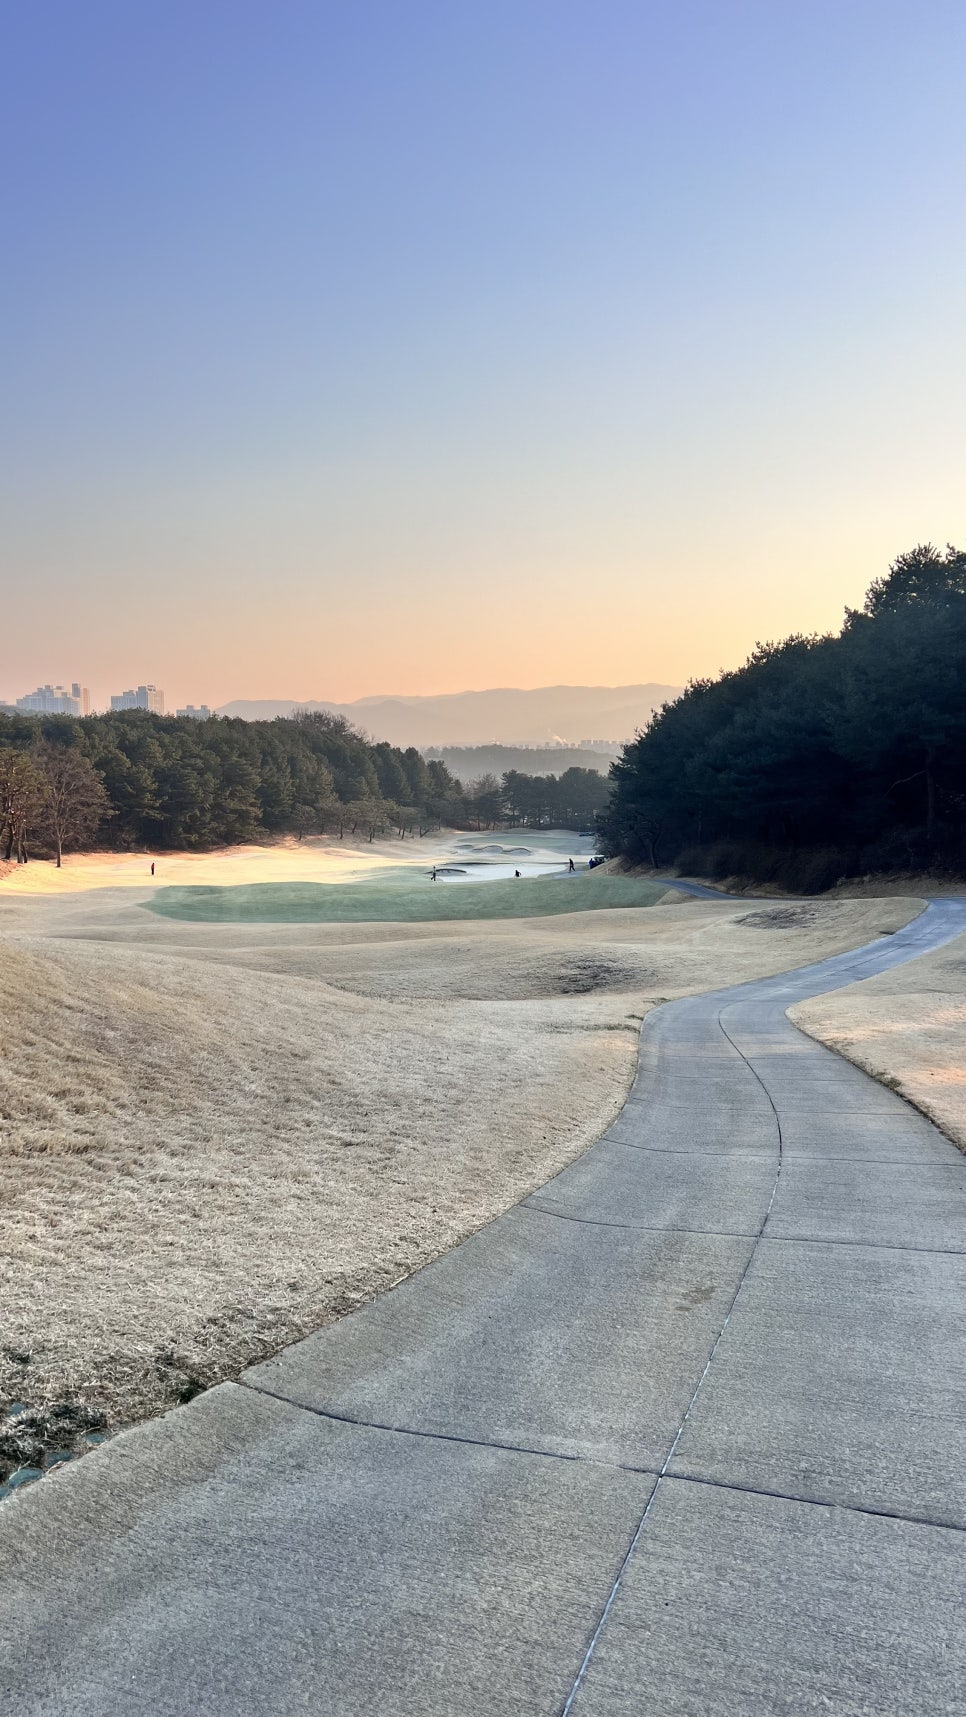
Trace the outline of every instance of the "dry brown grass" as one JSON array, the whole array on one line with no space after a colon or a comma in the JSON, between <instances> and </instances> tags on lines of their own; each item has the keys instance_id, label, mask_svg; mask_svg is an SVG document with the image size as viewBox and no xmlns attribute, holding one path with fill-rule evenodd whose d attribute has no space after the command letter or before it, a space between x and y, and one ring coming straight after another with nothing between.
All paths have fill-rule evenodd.
<instances>
[{"instance_id":1,"label":"dry brown grass","mask_svg":"<svg viewBox=\"0 0 966 1717\"><path fill-rule=\"evenodd\" d=\"M799 1026L905 1096L934 1121L961 1149L966 1150L966 937L960 937L944 947L892 971L790 1009L789 1015Z\"/></svg>"},{"instance_id":2,"label":"dry brown grass","mask_svg":"<svg viewBox=\"0 0 966 1717\"><path fill-rule=\"evenodd\" d=\"M635 1067L638 1024L652 1001L780 970L848 948L910 919L916 901L815 902L809 922L747 924L748 904L711 903L466 925L184 925L139 911L136 892L97 892L2 902L4 1014L0 1075L0 1150L6 1188L0 1280L0 1394L37 1406L66 1401L102 1408L112 1421L147 1414L336 1316L427 1261L535 1188L598 1137L619 1109Z\"/></svg>"},{"instance_id":3,"label":"dry brown grass","mask_svg":"<svg viewBox=\"0 0 966 1717\"><path fill-rule=\"evenodd\" d=\"M66 854L59 871L51 861L35 860L23 867L12 864L0 870L0 879L7 878L7 893L22 897L49 896L57 897L104 888L144 888L162 884L227 885L288 880L295 870L301 880L339 883L411 860L406 842L386 840L369 841L329 836L308 837L302 843L287 835L262 845L240 845L207 852L87 852ZM449 837L437 835L415 844L419 853L426 852L430 863L438 850L445 850ZM157 875L152 883L150 868L153 858Z\"/></svg>"},{"instance_id":4,"label":"dry brown grass","mask_svg":"<svg viewBox=\"0 0 966 1717\"><path fill-rule=\"evenodd\" d=\"M31 1355L29 1389L17 1364L3 1379L4 1391L36 1399L97 1396L122 1417L148 1410L169 1396L175 1372L210 1382L412 1269L520 1197L580 1150L619 1107L632 1070L637 1023L595 1003L538 1005L521 1032L509 1005L466 1004L455 1018L442 1006L376 1003L304 979L245 973L115 948L25 944L5 949L7 1049L0 1070L2 1145L10 1196L4 1216L3 1343Z\"/></svg>"}]
</instances>

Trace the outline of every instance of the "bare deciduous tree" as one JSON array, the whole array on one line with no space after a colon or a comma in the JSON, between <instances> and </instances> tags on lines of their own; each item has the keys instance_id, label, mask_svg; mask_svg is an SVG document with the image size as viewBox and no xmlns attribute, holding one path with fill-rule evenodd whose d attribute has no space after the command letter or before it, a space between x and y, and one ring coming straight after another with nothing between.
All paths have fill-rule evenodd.
<instances>
[{"instance_id":1,"label":"bare deciduous tree","mask_svg":"<svg viewBox=\"0 0 966 1717\"><path fill-rule=\"evenodd\" d=\"M24 752L4 748L0 753L0 857L7 862L15 855L18 865L28 862L28 835L39 805L40 785L39 772L33 759Z\"/></svg>"},{"instance_id":2,"label":"bare deciduous tree","mask_svg":"<svg viewBox=\"0 0 966 1717\"><path fill-rule=\"evenodd\" d=\"M83 753L76 747L42 743L34 748L32 756L38 779L37 815L39 828L56 852L56 865L60 869L64 845L84 845L92 839L102 821L113 814L103 780Z\"/></svg>"}]
</instances>

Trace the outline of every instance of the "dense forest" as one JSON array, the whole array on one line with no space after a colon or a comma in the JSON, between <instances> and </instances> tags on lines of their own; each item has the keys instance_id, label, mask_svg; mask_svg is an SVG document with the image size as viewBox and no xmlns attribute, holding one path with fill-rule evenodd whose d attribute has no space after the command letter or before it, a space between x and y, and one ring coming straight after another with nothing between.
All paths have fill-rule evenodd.
<instances>
[{"instance_id":1,"label":"dense forest","mask_svg":"<svg viewBox=\"0 0 966 1717\"><path fill-rule=\"evenodd\" d=\"M560 775L530 775L517 770L509 770L503 774L501 789L503 819L512 825L521 824L533 827L548 826L595 830L597 817L607 805L610 794L609 780L592 767L572 766Z\"/></svg>"},{"instance_id":2,"label":"dense forest","mask_svg":"<svg viewBox=\"0 0 966 1717\"><path fill-rule=\"evenodd\" d=\"M966 861L966 551L927 544L897 558L887 575L871 585L862 611L848 611L839 635L788 638L780 643L759 644L743 668L691 684L624 751L612 770L613 797L601 823L604 848L634 861L720 878L738 875L809 892L832 886L839 878L888 871L937 869L962 874Z\"/></svg>"},{"instance_id":3,"label":"dense forest","mask_svg":"<svg viewBox=\"0 0 966 1717\"><path fill-rule=\"evenodd\" d=\"M464 788L440 760L426 760L419 751L370 741L339 716L317 711L263 722L221 718L202 721L127 711L81 718L62 716L0 716L0 860L24 862L37 852L55 855L87 846L200 850L287 834L330 834L371 839L393 833L403 837L446 824L459 828L493 827L509 820L536 826L566 821L572 827L589 825L608 794L607 782L592 770L572 769L560 779L536 777L529 792L524 776L486 777Z\"/></svg>"}]
</instances>

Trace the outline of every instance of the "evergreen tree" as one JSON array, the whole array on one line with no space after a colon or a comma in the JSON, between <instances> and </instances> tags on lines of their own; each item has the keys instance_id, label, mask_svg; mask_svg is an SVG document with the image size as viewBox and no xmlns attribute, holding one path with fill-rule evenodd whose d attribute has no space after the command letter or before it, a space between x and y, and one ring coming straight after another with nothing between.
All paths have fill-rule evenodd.
<instances>
[{"instance_id":1,"label":"evergreen tree","mask_svg":"<svg viewBox=\"0 0 966 1717\"><path fill-rule=\"evenodd\" d=\"M870 588L863 612L848 612L841 635L759 645L743 668L692 685L625 749L611 772L612 798L600 821L607 850L650 865L676 864L712 875L742 874L795 887L822 887L847 874L938 865L961 871L966 863L966 552L950 546L943 554L925 544L900 557Z\"/></svg>"}]
</instances>

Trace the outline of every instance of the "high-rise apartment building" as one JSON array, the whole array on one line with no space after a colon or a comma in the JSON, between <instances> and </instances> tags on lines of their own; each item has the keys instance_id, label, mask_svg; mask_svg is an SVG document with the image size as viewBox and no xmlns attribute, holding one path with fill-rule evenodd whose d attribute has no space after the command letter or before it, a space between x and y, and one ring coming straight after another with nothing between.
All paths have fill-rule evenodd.
<instances>
[{"instance_id":1,"label":"high-rise apartment building","mask_svg":"<svg viewBox=\"0 0 966 1717\"><path fill-rule=\"evenodd\" d=\"M189 704L188 706L177 709L176 713L178 717L182 717L200 720L207 720L211 718L211 711L208 705L194 706Z\"/></svg>"},{"instance_id":2,"label":"high-rise apartment building","mask_svg":"<svg viewBox=\"0 0 966 1717\"><path fill-rule=\"evenodd\" d=\"M121 694L111 695L111 712L132 709L144 709L159 714L164 715L164 692L152 684L138 686L136 690L128 690Z\"/></svg>"},{"instance_id":3,"label":"high-rise apartment building","mask_svg":"<svg viewBox=\"0 0 966 1717\"><path fill-rule=\"evenodd\" d=\"M38 688L34 692L17 699L15 708L22 713L67 714L75 716L88 715L90 711L89 690L74 681L69 692L65 687L48 683Z\"/></svg>"}]
</instances>

